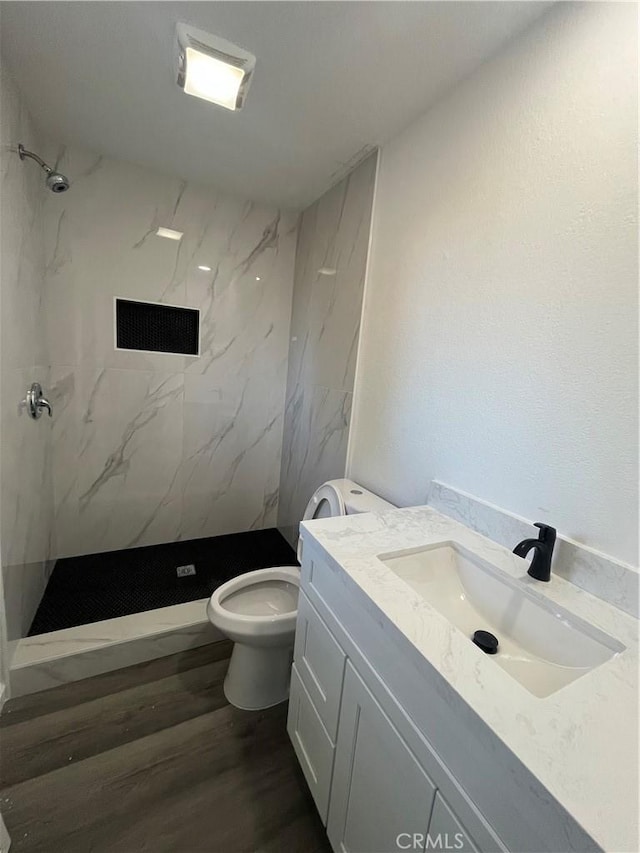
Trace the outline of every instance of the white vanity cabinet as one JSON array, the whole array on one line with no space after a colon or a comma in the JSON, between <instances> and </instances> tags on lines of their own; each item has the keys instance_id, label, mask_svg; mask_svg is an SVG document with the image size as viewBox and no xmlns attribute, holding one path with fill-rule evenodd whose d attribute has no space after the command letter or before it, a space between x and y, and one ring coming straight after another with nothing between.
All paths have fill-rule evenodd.
<instances>
[{"instance_id":1,"label":"white vanity cabinet","mask_svg":"<svg viewBox=\"0 0 640 853\"><path fill-rule=\"evenodd\" d=\"M628 717L621 720L625 735L610 752L609 738L586 742L583 729L598 719L612 738L606 708L618 709L609 693L606 706L586 715L588 677L596 684L624 684L635 677L635 625L628 624L628 651L602 665L602 683L590 672L546 698L536 697L500 671L469 642L464 644L438 613L404 588L381 556L401 548L408 553L424 540L428 543L445 535L465 542L477 534L428 510L420 508L377 516L372 514L302 523L303 551L288 730L335 853L395 853L400 850L442 850L476 853L601 853L605 850L635 850L629 801L614 785L601 786L586 758L592 754L601 768L608 757L620 765L631 734ZM597 600L583 601L562 582L554 589L557 595L569 594L581 606L599 613ZM601 843L610 836L624 841L616 846ZM490 546L478 536L478 554ZM567 788L568 770L577 784ZM512 558L504 553L505 568ZM605 608L602 619L612 618Z\"/></svg>"},{"instance_id":2,"label":"white vanity cabinet","mask_svg":"<svg viewBox=\"0 0 640 853\"><path fill-rule=\"evenodd\" d=\"M304 573L299 605L287 729L335 853L390 853L394 851L436 849L475 853L506 850L463 794L458 798L465 816L457 815L447 797L456 790L437 755L353 644L348 634L333 620L332 613L314 588L312 565ZM438 788L446 782L447 794ZM308 594L314 597L315 605L310 602Z\"/></svg>"}]
</instances>

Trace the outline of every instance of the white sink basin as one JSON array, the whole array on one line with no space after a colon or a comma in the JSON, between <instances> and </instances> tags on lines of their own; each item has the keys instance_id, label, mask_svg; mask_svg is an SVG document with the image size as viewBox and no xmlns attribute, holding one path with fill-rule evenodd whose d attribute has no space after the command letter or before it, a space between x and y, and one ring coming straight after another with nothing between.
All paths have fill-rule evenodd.
<instances>
[{"instance_id":1,"label":"white sink basin","mask_svg":"<svg viewBox=\"0 0 640 853\"><path fill-rule=\"evenodd\" d=\"M564 610L528 587L528 575L521 581L508 576L481 558L456 543L444 542L428 547L378 555L380 560L471 640L476 630L487 630L499 639L498 653L487 657L502 668L535 696L547 697L624 650L624 646L595 627Z\"/></svg>"}]
</instances>

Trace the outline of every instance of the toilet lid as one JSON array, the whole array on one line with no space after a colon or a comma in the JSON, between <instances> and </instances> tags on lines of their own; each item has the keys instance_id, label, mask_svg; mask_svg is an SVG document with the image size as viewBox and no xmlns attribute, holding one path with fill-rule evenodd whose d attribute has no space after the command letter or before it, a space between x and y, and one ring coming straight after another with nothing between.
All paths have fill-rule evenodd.
<instances>
[{"instance_id":1,"label":"toilet lid","mask_svg":"<svg viewBox=\"0 0 640 853\"><path fill-rule=\"evenodd\" d=\"M345 504L341 494L330 482L324 484L316 490L308 504L304 516L304 520L326 517L342 516L346 514Z\"/></svg>"}]
</instances>

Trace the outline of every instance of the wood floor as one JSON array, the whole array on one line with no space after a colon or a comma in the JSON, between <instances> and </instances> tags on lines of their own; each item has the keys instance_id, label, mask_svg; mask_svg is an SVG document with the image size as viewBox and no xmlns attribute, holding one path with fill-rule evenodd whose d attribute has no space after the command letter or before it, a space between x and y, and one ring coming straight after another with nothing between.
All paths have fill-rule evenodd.
<instances>
[{"instance_id":1,"label":"wood floor","mask_svg":"<svg viewBox=\"0 0 640 853\"><path fill-rule=\"evenodd\" d=\"M0 806L12 840L11 853L202 853L329 853L330 847L286 735L286 704L261 712L243 712L229 706L221 689L231 647L226 641L8 702L0 719Z\"/></svg>"}]
</instances>

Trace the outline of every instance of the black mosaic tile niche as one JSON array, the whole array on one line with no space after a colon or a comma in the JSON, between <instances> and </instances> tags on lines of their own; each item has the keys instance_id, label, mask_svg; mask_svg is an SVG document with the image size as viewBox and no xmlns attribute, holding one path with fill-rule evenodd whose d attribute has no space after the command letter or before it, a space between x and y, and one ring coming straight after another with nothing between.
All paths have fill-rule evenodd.
<instances>
[{"instance_id":1,"label":"black mosaic tile niche","mask_svg":"<svg viewBox=\"0 0 640 853\"><path fill-rule=\"evenodd\" d=\"M190 355L199 355L199 311L195 309L134 301L123 299L116 299L116 346L121 349L160 352Z\"/></svg>"}]
</instances>

